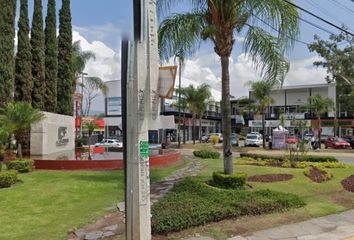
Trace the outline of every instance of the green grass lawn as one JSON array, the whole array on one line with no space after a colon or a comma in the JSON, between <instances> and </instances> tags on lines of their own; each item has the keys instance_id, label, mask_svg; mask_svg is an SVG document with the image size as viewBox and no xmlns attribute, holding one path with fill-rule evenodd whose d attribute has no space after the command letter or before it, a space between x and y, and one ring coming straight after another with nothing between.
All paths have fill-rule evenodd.
<instances>
[{"instance_id":1,"label":"green grass lawn","mask_svg":"<svg viewBox=\"0 0 354 240\"><path fill-rule=\"evenodd\" d=\"M303 174L303 169L280 168L272 167L265 167L245 165L234 165L235 172L245 172L250 176L260 174L285 173L293 174L294 178L290 181L270 183L263 183L247 182L252 186L254 190L267 189L284 192L293 193L303 198L307 204L304 208L293 210L291 211L297 211L298 216L317 217L334 213L354 208L354 193L351 193L344 190L341 185L341 181L354 173L354 165L347 168L328 169L333 173L334 177L329 181L321 183L315 183L313 182ZM223 171L223 162L220 158L215 160L209 159L203 161L204 163L204 167L200 175L203 178L210 178L213 171Z\"/></svg>"},{"instance_id":2,"label":"green grass lawn","mask_svg":"<svg viewBox=\"0 0 354 240\"><path fill-rule=\"evenodd\" d=\"M31 173L19 175L21 182L10 188L0 189L0 239L13 240L31 239L42 240L46 240L65 239L67 231L72 228L82 226L107 213L107 209L117 203L124 200L124 180L122 171L36 171ZM151 177L152 181L156 181L160 180L178 168L184 166L184 162L175 166L151 170Z\"/></svg>"}]
</instances>

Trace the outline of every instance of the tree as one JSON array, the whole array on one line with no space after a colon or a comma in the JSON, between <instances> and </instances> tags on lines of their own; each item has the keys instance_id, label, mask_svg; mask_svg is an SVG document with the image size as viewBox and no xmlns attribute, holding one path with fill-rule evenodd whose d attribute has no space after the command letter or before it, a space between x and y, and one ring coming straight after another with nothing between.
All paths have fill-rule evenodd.
<instances>
[{"instance_id":1,"label":"tree","mask_svg":"<svg viewBox=\"0 0 354 240\"><path fill-rule=\"evenodd\" d=\"M77 79L79 79L80 75L84 70L87 62L92 59L95 60L95 55L93 52L89 51L84 51L82 50L80 45L80 41L77 41L73 43L72 48L72 53L73 51L71 63L72 61L73 76L74 76L72 84L73 84L73 89L74 91L77 85Z\"/></svg>"},{"instance_id":2,"label":"tree","mask_svg":"<svg viewBox=\"0 0 354 240\"><path fill-rule=\"evenodd\" d=\"M99 96L100 95L99 91L106 95L108 88L106 85L100 78L96 77L87 77L86 79L85 77L84 85L82 86L84 89L84 94L86 105L84 109L84 112L80 115L87 116L88 116L90 112L91 107L93 100Z\"/></svg>"},{"instance_id":3,"label":"tree","mask_svg":"<svg viewBox=\"0 0 354 240\"><path fill-rule=\"evenodd\" d=\"M319 36L315 35L315 42L309 45L309 50L312 52L316 52L323 60L314 62L314 65L318 67L322 67L326 69L328 74L326 78L328 83L336 82L338 109L346 112L350 115L354 116L354 95L354 37L342 32L337 35L334 34L330 35L329 40L322 40Z\"/></svg>"},{"instance_id":4,"label":"tree","mask_svg":"<svg viewBox=\"0 0 354 240\"><path fill-rule=\"evenodd\" d=\"M192 11L185 13L175 14L163 20L159 28L159 47L161 58L167 60L177 52L177 50L181 50L188 55L192 55L198 48L203 40L210 40L213 44L215 53L220 57L221 66L222 92L222 114L223 144L224 172L227 174L233 174L233 162L231 148L231 115L230 92L229 59L231 55L235 40L234 35L246 32L244 44L244 49L250 56L255 65L262 73L263 80L275 79L282 82L290 66L284 56L284 55L293 45L299 33L298 13L295 7L282 0L271 0L267 1L257 0L231 0L227 1L221 0L189 0L192 5ZM159 11L167 11L172 6L181 1L165 0L160 0L157 2ZM268 32L269 29L276 29L276 33ZM269 25L264 29L259 27Z\"/></svg>"},{"instance_id":5,"label":"tree","mask_svg":"<svg viewBox=\"0 0 354 240\"><path fill-rule=\"evenodd\" d=\"M15 62L15 84L14 99L17 101L25 101L31 103L32 99L32 90L33 86L32 75L31 60L32 62L31 46L29 36L29 30L28 7L28 0L21 0L20 9L20 17L18 23L18 30L17 34L18 38L18 44L16 57Z\"/></svg>"},{"instance_id":6,"label":"tree","mask_svg":"<svg viewBox=\"0 0 354 240\"><path fill-rule=\"evenodd\" d=\"M57 104L57 86L58 64L58 45L56 33L56 7L55 0L48 0L46 21L45 34L45 80L46 84L44 96L45 107L44 109L49 112L56 112Z\"/></svg>"},{"instance_id":7,"label":"tree","mask_svg":"<svg viewBox=\"0 0 354 240\"><path fill-rule=\"evenodd\" d=\"M34 0L34 9L32 21L31 37L32 57L32 74L33 80L32 99L32 103L33 107L44 111L44 96L46 87L45 76L45 38L43 28L42 0Z\"/></svg>"},{"instance_id":8,"label":"tree","mask_svg":"<svg viewBox=\"0 0 354 240\"><path fill-rule=\"evenodd\" d=\"M185 98L182 97L183 92L183 88L179 89L179 87L176 91L179 96L179 99L177 103L173 103L172 106L177 108L182 111L183 115L183 144L187 143L186 142L186 136L185 132L186 124L185 126L186 120L186 111L188 107L188 104ZM179 120L178 122L179 126L178 126L180 129L180 119L181 117L179 115Z\"/></svg>"},{"instance_id":9,"label":"tree","mask_svg":"<svg viewBox=\"0 0 354 240\"><path fill-rule=\"evenodd\" d=\"M210 90L210 86L207 84L202 84L196 88L192 85L182 89L181 92L182 96L185 100L187 104L188 108L191 111L192 115L192 136L193 144L195 144L196 135L195 122L198 111L198 107L209 99L211 95Z\"/></svg>"},{"instance_id":10,"label":"tree","mask_svg":"<svg viewBox=\"0 0 354 240\"><path fill-rule=\"evenodd\" d=\"M72 30L71 19L70 0L62 0L62 7L59 14L59 26L58 49L58 67L57 90L57 112L61 114L69 115L73 115L73 91L72 80L74 76L73 73L71 64L72 56Z\"/></svg>"},{"instance_id":11,"label":"tree","mask_svg":"<svg viewBox=\"0 0 354 240\"><path fill-rule=\"evenodd\" d=\"M6 107L0 109L0 125L7 126L13 129L18 146L18 157L22 160L22 146L27 143L29 131L32 123L38 122L44 118L44 116L39 110L32 107L31 103L25 102L12 102L8 103Z\"/></svg>"},{"instance_id":12,"label":"tree","mask_svg":"<svg viewBox=\"0 0 354 240\"><path fill-rule=\"evenodd\" d=\"M15 25L16 0L0 0L0 107L4 106L13 99L15 65L14 56L14 47Z\"/></svg>"},{"instance_id":13,"label":"tree","mask_svg":"<svg viewBox=\"0 0 354 240\"><path fill-rule=\"evenodd\" d=\"M254 102L254 106L257 113L262 115L262 128L263 144L263 148L265 148L265 115L267 107L271 104L274 103L274 99L271 96L271 91L274 86L277 83L273 81L266 81L262 80L264 81L250 82L251 90L252 90L251 97Z\"/></svg>"},{"instance_id":14,"label":"tree","mask_svg":"<svg viewBox=\"0 0 354 240\"><path fill-rule=\"evenodd\" d=\"M335 109L335 105L333 100L329 98L325 97L325 98L318 94L315 95L310 97L308 100L307 104L304 105L303 108L314 113L315 113L316 116L318 120L317 131L318 129L318 140L319 148L321 148L321 115L322 115L329 112L334 110Z\"/></svg>"},{"instance_id":15,"label":"tree","mask_svg":"<svg viewBox=\"0 0 354 240\"><path fill-rule=\"evenodd\" d=\"M209 95L204 101L200 101L197 105L197 109L196 111L199 118L199 141L201 144L202 140L202 118L207 108L208 103L210 99L211 95L210 91L209 90Z\"/></svg>"}]
</instances>

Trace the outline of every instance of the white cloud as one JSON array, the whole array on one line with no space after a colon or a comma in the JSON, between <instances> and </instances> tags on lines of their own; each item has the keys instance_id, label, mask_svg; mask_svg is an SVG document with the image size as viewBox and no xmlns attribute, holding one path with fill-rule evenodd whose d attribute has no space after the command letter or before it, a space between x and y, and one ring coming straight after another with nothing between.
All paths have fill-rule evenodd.
<instances>
[{"instance_id":1,"label":"white cloud","mask_svg":"<svg viewBox=\"0 0 354 240\"><path fill-rule=\"evenodd\" d=\"M193 82L200 83L208 83L211 87L217 91L221 91L221 75L219 58L213 53L200 56L186 61L182 77L189 79ZM261 79L259 73L255 69L251 60L246 54L241 54L236 58L230 57L230 93L237 98L248 95L249 88L247 84L250 81L258 81ZM321 83L325 83L325 79L326 73L325 69L313 67L313 62L319 59L318 57L309 57L309 58L293 61L292 60L290 70L285 80L284 85L301 85Z\"/></svg>"},{"instance_id":2,"label":"white cloud","mask_svg":"<svg viewBox=\"0 0 354 240\"><path fill-rule=\"evenodd\" d=\"M88 73L89 76L93 76L100 77L103 81L107 81L116 79L120 79L120 54L107 46L103 42L99 41L94 41L90 42L85 38L77 31L73 31L73 41L80 41L80 45L83 51L91 51L95 54L96 58L94 60L92 59L87 63L84 71Z\"/></svg>"}]
</instances>

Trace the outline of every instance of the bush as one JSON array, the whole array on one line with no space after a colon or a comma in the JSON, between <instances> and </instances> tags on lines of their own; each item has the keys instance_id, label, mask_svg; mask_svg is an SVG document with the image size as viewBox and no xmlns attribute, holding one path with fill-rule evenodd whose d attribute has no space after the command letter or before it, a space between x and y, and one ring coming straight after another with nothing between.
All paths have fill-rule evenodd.
<instances>
[{"instance_id":1,"label":"bush","mask_svg":"<svg viewBox=\"0 0 354 240\"><path fill-rule=\"evenodd\" d=\"M218 159L220 157L220 153L208 150L197 150L192 152L194 156L206 159Z\"/></svg>"},{"instance_id":2,"label":"bush","mask_svg":"<svg viewBox=\"0 0 354 240\"><path fill-rule=\"evenodd\" d=\"M16 160L8 161L6 164L8 170L16 170L20 173L27 173L34 170L34 164L33 160L27 159L25 160Z\"/></svg>"},{"instance_id":3,"label":"bush","mask_svg":"<svg viewBox=\"0 0 354 240\"><path fill-rule=\"evenodd\" d=\"M220 142L220 140L219 136L215 135L211 135L210 138L211 143L214 145L215 145Z\"/></svg>"},{"instance_id":4,"label":"bush","mask_svg":"<svg viewBox=\"0 0 354 240\"><path fill-rule=\"evenodd\" d=\"M221 172L214 172L212 177L213 179L212 185L222 188L229 189L238 189L243 188L246 182L247 176L247 174L243 173L238 173L231 175L227 175Z\"/></svg>"},{"instance_id":5,"label":"bush","mask_svg":"<svg viewBox=\"0 0 354 240\"><path fill-rule=\"evenodd\" d=\"M335 157L329 156L320 156L307 155L300 157L301 158L297 161L304 162L338 162L338 161ZM256 159L259 159L263 160L272 159L280 161L283 161L287 158L283 156L273 156L260 154L244 153L240 153L240 157L248 157Z\"/></svg>"},{"instance_id":6,"label":"bush","mask_svg":"<svg viewBox=\"0 0 354 240\"><path fill-rule=\"evenodd\" d=\"M184 229L230 218L235 218L247 215L256 215L284 210L290 208L301 207L305 205L304 201L295 195L267 190L254 191L218 189L210 186L196 179L190 178L186 178L175 185L171 191L162 199L152 206L152 232L155 234L166 234L170 232L183 230Z\"/></svg>"},{"instance_id":7,"label":"bush","mask_svg":"<svg viewBox=\"0 0 354 240\"><path fill-rule=\"evenodd\" d=\"M5 171L0 173L0 188L4 188L12 186L11 185L16 183L18 179L17 178L17 171Z\"/></svg>"},{"instance_id":8,"label":"bush","mask_svg":"<svg viewBox=\"0 0 354 240\"><path fill-rule=\"evenodd\" d=\"M304 173L305 176L309 177L312 181L320 183L326 181L330 180L333 176L331 172L327 169L322 167L316 167L313 166L305 168ZM318 173L316 174L313 172L317 172ZM318 174L320 171L321 173L322 174Z\"/></svg>"}]
</instances>

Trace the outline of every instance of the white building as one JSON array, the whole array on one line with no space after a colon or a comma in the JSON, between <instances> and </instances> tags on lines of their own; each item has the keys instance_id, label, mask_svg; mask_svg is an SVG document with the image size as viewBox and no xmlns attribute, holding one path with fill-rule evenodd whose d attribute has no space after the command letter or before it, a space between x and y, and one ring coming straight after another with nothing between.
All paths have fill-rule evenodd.
<instances>
[{"instance_id":1,"label":"white building","mask_svg":"<svg viewBox=\"0 0 354 240\"><path fill-rule=\"evenodd\" d=\"M122 129L122 109L121 86L121 80L112 80L112 81L105 82L108 88L105 100L105 138L117 138L123 135ZM154 121L150 121L149 132L149 141L156 143L163 143L166 139L166 129L174 129L175 125L173 116L160 116L160 107L157 107L158 111L155 117Z\"/></svg>"}]
</instances>

